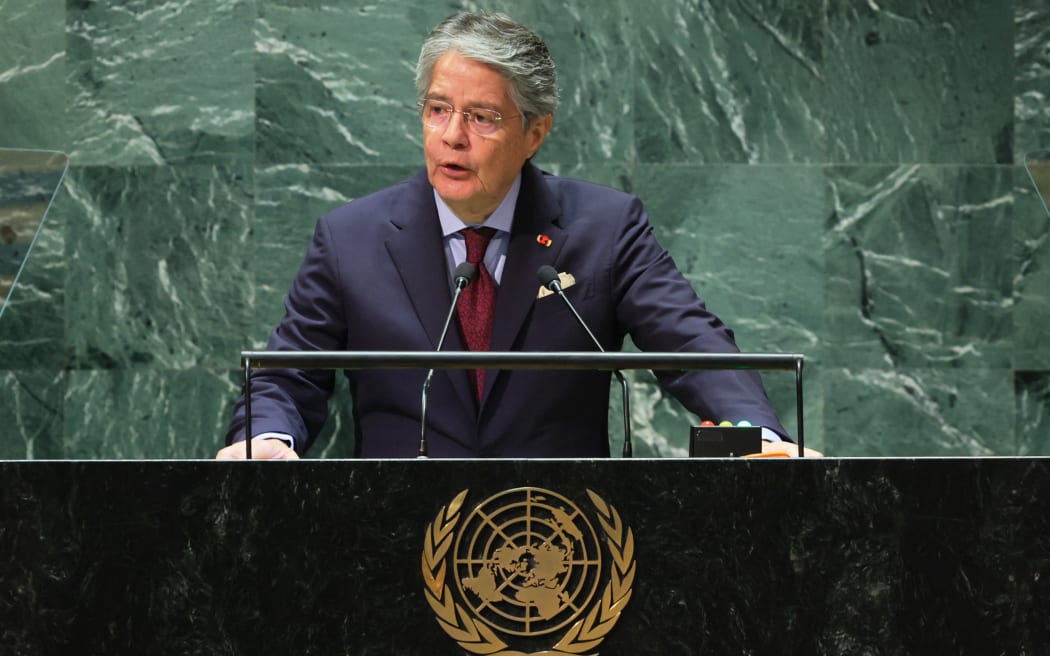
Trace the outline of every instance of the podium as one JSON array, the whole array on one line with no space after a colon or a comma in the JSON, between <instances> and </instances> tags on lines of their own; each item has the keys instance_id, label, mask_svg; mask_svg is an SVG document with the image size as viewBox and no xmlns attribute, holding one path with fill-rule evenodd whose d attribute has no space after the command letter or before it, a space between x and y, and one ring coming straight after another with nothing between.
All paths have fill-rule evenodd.
<instances>
[{"instance_id":1,"label":"podium","mask_svg":"<svg viewBox=\"0 0 1050 656\"><path fill-rule=\"evenodd\" d=\"M440 623L432 601L435 588L447 593L463 617L484 617L478 593L454 589L457 582L480 575L456 555L481 507L494 527L509 525L495 511L532 489L536 536L552 528L550 507L587 517L605 554L613 547L620 567L614 598L629 597L597 646L573 654L934 654L1038 653L1050 643L1050 509L1050 472L1047 459L741 459L532 461L493 460L236 462L197 461L103 462L0 462L0 622L1 653L298 654L385 654L438 656L471 653ZM499 633L509 647L489 653L541 653L566 636L572 623L527 640ZM447 567L441 585L434 551L451 522ZM611 585L606 570L589 602L576 597L585 613ZM559 580L556 570L538 574L538 542L529 567L540 583ZM510 586L511 570L502 568L495 578ZM484 553L491 538L473 543ZM492 618L472 620L484 630ZM607 505L602 520L595 498Z\"/></svg>"}]
</instances>

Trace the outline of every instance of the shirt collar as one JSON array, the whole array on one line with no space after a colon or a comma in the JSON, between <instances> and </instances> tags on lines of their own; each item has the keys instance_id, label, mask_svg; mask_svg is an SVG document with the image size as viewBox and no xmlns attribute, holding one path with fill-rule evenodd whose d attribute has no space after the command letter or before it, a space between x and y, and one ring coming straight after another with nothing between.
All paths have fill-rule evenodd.
<instances>
[{"instance_id":1,"label":"shirt collar","mask_svg":"<svg viewBox=\"0 0 1050 656\"><path fill-rule=\"evenodd\" d=\"M522 176L519 171L512 185L495 211L484 221L482 225L501 231L509 233L512 227L515 209L521 185ZM440 197L434 189L434 196L442 229L443 236L447 237L458 232L469 225L463 222Z\"/></svg>"}]
</instances>

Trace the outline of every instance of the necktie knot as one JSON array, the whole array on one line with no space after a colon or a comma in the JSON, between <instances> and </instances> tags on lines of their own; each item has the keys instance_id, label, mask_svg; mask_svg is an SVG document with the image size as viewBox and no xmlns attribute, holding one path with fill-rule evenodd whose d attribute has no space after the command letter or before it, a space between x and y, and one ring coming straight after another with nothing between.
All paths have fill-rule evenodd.
<instances>
[{"instance_id":1,"label":"necktie knot","mask_svg":"<svg viewBox=\"0 0 1050 656\"><path fill-rule=\"evenodd\" d=\"M466 261L476 265L484 259L484 256L490 242L497 230L489 227L482 227L477 229L469 228L464 228L460 232L464 237L466 243L467 251Z\"/></svg>"}]
</instances>

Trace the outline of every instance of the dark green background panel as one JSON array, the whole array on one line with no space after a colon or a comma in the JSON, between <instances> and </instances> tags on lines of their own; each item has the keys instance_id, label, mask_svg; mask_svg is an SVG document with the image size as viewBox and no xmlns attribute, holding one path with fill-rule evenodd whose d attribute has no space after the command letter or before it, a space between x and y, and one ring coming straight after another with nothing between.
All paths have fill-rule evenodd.
<instances>
[{"instance_id":1,"label":"dark green background panel","mask_svg":"<svg viewBox=\"0 0 1050 656\"><path fill-rule=\"evenodd\" d=\"M72 155L70 172L0 325L0 417L7 429L1 455L18 459L210 457L218 447L238 388L239 351L264 345L318 217L337 205L408 176L423 162L412 71L421 39L438 20L459 8L506 10L542 33L559 65L561 101L553 132L535 160L547 170L632 191L644 199L655 230L702 297L734 328L745 350L806 353L806 419L811 445L838 455L1049 455L1050 223L1019 165L1025 152L1050 145L1050 11L1037 0L849 3L545 0L520 2L273 0L82 1L3 4L0 20L0 147L61 149ZM632 375L634 423L639 455L682 456L691 417L641 373ZM314 456L351 456L354 446L345 390L332 401L334 416ZM769 373L766 387L788 426L795 427L791 377ZM619 426L618 392L614 389L610 425Z\"/></svg>"}]
</instances>

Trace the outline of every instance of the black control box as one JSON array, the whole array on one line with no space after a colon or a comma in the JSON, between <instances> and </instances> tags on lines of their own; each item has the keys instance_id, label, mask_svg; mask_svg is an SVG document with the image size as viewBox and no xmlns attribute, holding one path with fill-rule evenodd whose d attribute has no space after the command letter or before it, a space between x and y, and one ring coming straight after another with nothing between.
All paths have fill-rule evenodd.
<instances>
[{"instance_id":1,"label":"black control box","mask_svg":"<svg viewBox=\"0 0 1050 656\"><path fill-rule=\"evenodd\" d=\"M762 452L761 427L699 426L691 426L689 453L690 457L736 457Z\"/></svg>"}]
</instances>

